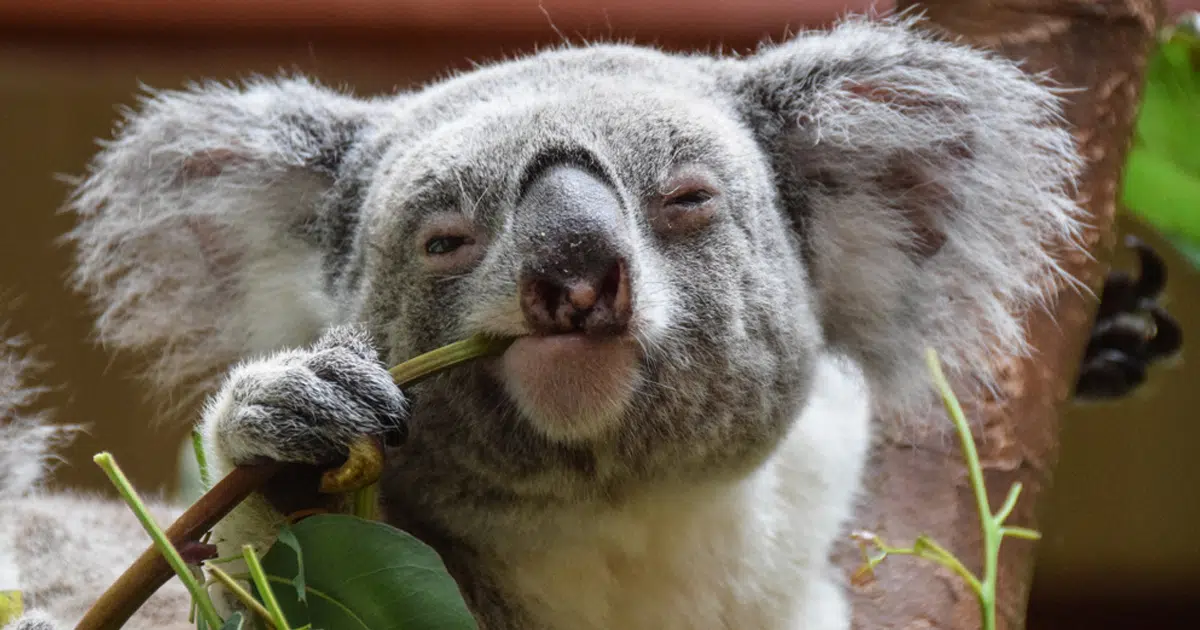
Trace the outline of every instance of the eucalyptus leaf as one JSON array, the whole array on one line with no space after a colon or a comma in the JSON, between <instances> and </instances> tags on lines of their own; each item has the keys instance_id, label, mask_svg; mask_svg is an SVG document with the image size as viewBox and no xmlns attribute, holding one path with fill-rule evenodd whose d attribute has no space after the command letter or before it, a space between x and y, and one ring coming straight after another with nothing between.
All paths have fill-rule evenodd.
<instances>
[{"instance_id":1,"label":"eucalyptus leaf","mask_svg":"<svg viewBox=\"0 0 1200 630\"><path fill-rule=\"evenodd\" d=\"M244 623L244 618L240 612L234 612L229 618L225 620L220 630L242 630Z\"/></svg>"},{"instance_id":2,"label":"eucalyptus leaf","mask_svg":"<svg viewBox=\"0 0 1200 630\"><path fill-rule=\"evenodd\" d=\"M304 560L299 541L296 538L290 526L285 524L278 533L277 542L291 548L296 555L297 565L297 571L292 583L296 591L298 598L301 603L307 603L307 594L305 580Z\"/></svg>"},{"instance_id":3,"label":"eucalyptus leaf","mask_svg":"<svg viewBox=\"0 0 1200 630\"><path fill-rule=\"evenodd\" d=\"M324 630L477 630L478 626L467 608L457 585L434 550L407 533L382 523L347 515L323 514L306 518L290 528L301 553L296 553L289 542L278 542L262 557L262 564L273 586L272 590L289 624L294 627L307 625ZM294 588L275 588L294 586L301 555L306 568L304 589L307 601L301 600Z\"/></svg>"},{"instance_id":4,"label":"eucalyptus leaf","mask_svg":"<svg viewBox=\"0 0 1200 630\"><path fill-rule=\"evenodd\" d=\"M1133 141L1122 176L1120 202L1131 212L1152 225L1171 240L1195 262L1194 249L1200 245L1200 37L1192 26L1194 17L1186 17L1173 28L1167 30L1152 53L1147 65L1144 87L1135 126Z\"/></svg>"}]
</instances>

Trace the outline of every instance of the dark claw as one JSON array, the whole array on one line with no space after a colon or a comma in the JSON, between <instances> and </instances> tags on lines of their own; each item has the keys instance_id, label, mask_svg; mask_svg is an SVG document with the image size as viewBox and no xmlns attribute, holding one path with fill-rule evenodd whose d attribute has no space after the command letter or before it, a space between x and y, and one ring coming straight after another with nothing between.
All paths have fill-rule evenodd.
<instances>
[{"instance_id":1,"label":"dark claw","mask_svg":"<svg viewBox=\"0 0 1200 630\"><path fill-rule=\"evenodd\" d=\"M1136 292L1143 302L1150 304L1154 303L1164 290L1166 282L1166 265L1153 249L1135 236L1131 235L1125 238L1126 246L1136 250L1139 259L1140 269L1140 276L1137 283Z\"/></svg>"},{"instance_id":2,"label":"dark claw","mask_svg":"<svg viewBox=\"0 0 1200 630\"><path fill-rule=\"evenodd\" d=\"M1077 386L1077 397L1095 400L1119 398L1133 391L1145 381L1146 373L1142 362L1117 350L1106 349L1101 351L1083 366ZM1079 392L1086 392L1089 394L1085 396Z\"/></svg>"},{"instance_id":3,"label":"dark claw","mask_svg":"<svg viewBox=\"0 0 1200 630\"><path fill-rule=\"evenodd\" d=\"M1129 395L1145 381L1148 369L1155 363L1176 354L1182 346L1182 329L1157 301L1166 284L1166 266L1154 250L1135 236L1125 238L1126 246L1136 251L1141 269L1136 278L1123 271L1112 271L1105 282L1095 321L1076 384L1075 397L1079 400L1110 400Z\"/></svg>"},{"instance_id":4,"label":"dark claw","mask_svg":"<svg viewBox=\"0 0 1200 630\"><path fill-rule=\"evenodd\" d=\"M1095 321L1100 322L1118 314L1135 312L1139 301L1137 290L1137 281L1130 275L1122 271L1117 270L1109 273L1105 281Z\"/></svg>"},{"instance_id":5,"label":"dark claw","mask_svg":"<svg viewBox=\"0 0 1200 630\"><path fill-rule=\"evenodd\" d=\"M1156 304L1151 307L1150 312L1155 323L1156 331L1146 348L1149 358L1153 360L1168 358L1178 353L1182 349L1183 337L1181 326L1160 306Z\"/></svg>"}]
</instances>

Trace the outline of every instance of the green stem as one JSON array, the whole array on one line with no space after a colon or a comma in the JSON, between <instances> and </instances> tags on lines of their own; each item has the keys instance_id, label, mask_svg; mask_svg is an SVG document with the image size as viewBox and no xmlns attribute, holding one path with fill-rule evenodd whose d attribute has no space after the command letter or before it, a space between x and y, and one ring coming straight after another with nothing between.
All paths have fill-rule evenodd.
<instances>
[{"instance_id":1,"label":"green stem","mask_svg":"<svg viewBox=\"0 0 1200 630\"><path fill-rule=\"evenodd\" d=\"M989 505L982 469L972 434L963 411L942 370L935 351L931 349L927 351L927 361L934 381L940 393L946 409L955 425L966 461L970 481L976 500L982 528L984 548L983 562L984 570L979 593L982 630L994 630L996 625L995 602L995 593L998 569L998 553L1002 535ZM1010 497L1015 501L1014 493L1010 493Z\"/></svg>"},{"instance_id":2,"label":"green stem","mask_svg":"<svg viewBox=\"0 0 1200 630\"><path fill-rule=\"evenodd\" d=\"M1010 537L1036 541L1041 539L1041 535L1038 531L1026 528L1013 526L1006 526L1001 528L1001 533L1003 537Z\"/></svg>"},{"instance_id":3,"label":"green stem","mask_svg":"<svg viewBox=\"0 0 1200 630\"><path fill-rule=\"evenodd\" d=\"M1000 525L1008 518L1015 506L1022 490L1022 484L1016 481L1010 489L1009 493L1002 507L997 511L993 519L996 525Z\"/></svg>"},{"instance_id":4,"label":"green stem","mask_svg":"<svg viewBox=\"0 0 1200 630\"><path fill-rule=\"evenodd\" d=\"M202 487L206 491L211 488L211 477L209 469L207 465L206 455L203 448L203 441L198 429L193 429L191 433L191 437L194 455L198 465L199 473Z\"/></svg>"},{"instance_id":5,"label":"green stem","mask_svg":"<svg viewBox=\"0 0 1200 630\"><path fill-rule=\"evenodd\" d=\"M242 547L248 571L271 617L273 624L277 630L290 630L288 625L259 560L252 546L247 544Z\"/></svg>"},{"instance_id":6,"label":"green stem","mask_svg":"<svg viewBox=\"0 0 1200 630\"><path fill-rule=\"evenodd\" d=\"M222 622L209 596L197 580L163 531L153 519L145 505L119 467L109 452L101 452L93 457L96 464L100 466L116 487L122 497L132 510L160 552L192 596L202 617L211 628L221 628Z\"/></svg>"},{"instance_id":7,"label":"green stem","mask_svg":"<svg viewBox=\"0 0 1200 630\"><path fill-rule=\"evenodd\" d=\"M224 571L217 567L209 566L208 569L213 576L251 610L268 622L272 627L276 627L274 621L273 615L230 575Z\"/></svg>"},{"instance_id":8,"label":"green stem","mask_svg":"<svg viewBox=\"0 0 1200 630\"><path fill-rule=\"evenodd\" d=\"M923 554L923 556L936 561L958 574L970 587L977 595L982 592L983 586L978 578L968 569L961 562L957 557L928 537L921 537L917 541L933 551L934 555Z\"/></svg>"},{"instance_id":9,"label":"green stem","mask_svg":"<svg viewBox=\"0 0 1200 630\"><path fill-rule=\"evenodd\" d=\"M513 342L512 338L495 338L482 335L475 335L466 339L449 344L399 364L389 370L395 382L400 386L411 385L441 370L466 361L483 356L499 354Z\"/></svg>"},{"instance_id":10,"label":"green stem","mask_svg":"<svg viewBox=\"0 0 1200 630\"><path fill-rule=\"evenodd\" d=\"M377 481L355 491L353 497L353 513L356 517L368 520L379 520L378 509L379 493Z\"/></svg>"},{"instance_id":11,"label":"green stem","mask_svg":"<svg viewBox=\"0 0 1200 630\"><path fill-rule=\"evenodd\" d=\"M912 556L928 560L941 565L952 571L961 577L978 596L981 586L977 577L958 560L955 556L928 537L923 536L918 538L912 547L903 548L891 546L878 537L872 536L873 544L880 550L880 555L874 558L868 558L867 568L872 569L888 557L892 555Z\"/></svg>"}]
</instances>

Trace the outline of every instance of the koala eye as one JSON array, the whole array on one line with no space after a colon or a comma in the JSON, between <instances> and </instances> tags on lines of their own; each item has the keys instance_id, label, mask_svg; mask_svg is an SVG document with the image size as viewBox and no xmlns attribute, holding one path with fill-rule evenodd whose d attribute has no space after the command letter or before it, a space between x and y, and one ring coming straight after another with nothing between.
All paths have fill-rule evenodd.
<instances>
[{"instance_id":1,"label":"koala eye","mask_svg":"<svg viewBox=\"0 0 1200 630\"><path fill-rule=\"evenodd\" d=\"M703 205L714 197L714 194L707 190L703 189L694 189L685 191L667 198L665 203L673 206L694 207Z\"/></svg>"},{"instance_id":2,"label":"koala eye","mask_svg":"<svg viewBox=\"0 0 1200 630\"><path fill-rule=\"evenodd\" d=\"M470 219L455 213L445 213L430 217L414 236L413 245L414 253L419 253L426 269L435 274L455 274L463 272L477 262L483 252L487 237Z\"/></svg>"},{"instance_id":3,"label":"koala eye","mask_svg":"<svg viewBox=\"0 0 1200 630\"><path fill-rule=\"evenodd\" d=\"M470 239L460 236L437 236L426 241L425 246L425 252L430 255L444 255L452 253L464 246L470 244Z\"/></svg>"},{"instance_id":4,"label":"koala eye","mask_svg":"<svg viewBox=\"0 0 1200 630\"><path fill-rule=\"evenodd\" d=\"M681 237L704 229L709 226L717 213L719 190L715 184L717 180L710 170L700 165L691 165L679 168L666 183L664 190L648 207L648 218L654 230L664 237Z\"/></svg>"}]
</instances>

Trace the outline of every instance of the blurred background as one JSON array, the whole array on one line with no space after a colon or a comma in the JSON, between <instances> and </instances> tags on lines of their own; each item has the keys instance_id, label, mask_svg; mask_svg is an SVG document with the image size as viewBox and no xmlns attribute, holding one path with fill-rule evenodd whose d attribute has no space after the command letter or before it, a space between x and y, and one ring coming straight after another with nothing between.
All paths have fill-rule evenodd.
<instances>
[{"instance_id":1,"label":"blurred background","mask_svg":"<svg viewBox=\"0 0 1200 630\"><path fill-rule=\"evenodd\" d=\"M154 424L155 407L130 377L130 364L114 360L89 341L90 323L82 299L63 288L69 253L55 240L71 227L69 218L55 212L68 189L55 176L80 173L100 138L108 138L119 106L131 104L140 84L169 89L203 78L233 79L255 73L301 71L364 95L419 85L455 69L570 39L625 39L675 49L748 50L764 38L780 38L800 27L824 24L845 8L863 10L867 3L791 0L696 0L692 2L637 0L459 0L427 1L213 0L190 2L95 0L2 0L0 4L0 209L0 299L15 301L8 332L25 333L49 364L45 383L61 387L44 401L60 421L92 423L90 433L71 447L56 475L56 484L108 492L108 484L89 457L100 449L111 450L136 484L148 492L175 492L178 446L188 428L179 423ZM1188 337L1180 362L1156 369L1137 396L1117 403L1074 407L1064 417L1061 458L1053 490L1048 494L1029 625L1033 629L1075 628L1196 627L1200 604L1200 341ZM1124 213L1118 230L1142 236L1165 257L1170 271L1165 304L1187 333L1200 330L1200 272L1186 254L1187 240L1175 233L1168 241L1152 209ZM1173 204L1170 209L1200 220L1200 206ZM1138 192L1150 207L1158 189L1147 183ZM1117 256L1116 265L1137 269L1129 256ZM1175 9L1200 7L1199 1L1172 3ZM1185 114L1200 120L1200 105Z\"/></svg>"}]
</instances>

